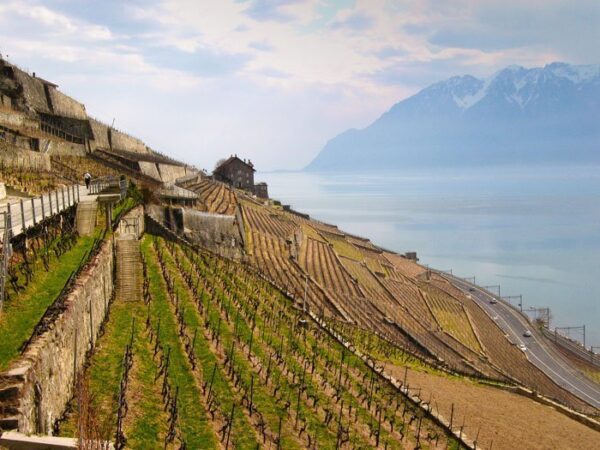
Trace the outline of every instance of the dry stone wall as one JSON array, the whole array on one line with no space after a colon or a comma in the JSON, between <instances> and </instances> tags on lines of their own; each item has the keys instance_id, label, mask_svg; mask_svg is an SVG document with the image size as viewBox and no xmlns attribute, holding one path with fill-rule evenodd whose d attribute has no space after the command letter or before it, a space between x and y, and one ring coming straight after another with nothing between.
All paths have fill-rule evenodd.
<instances>
[{"instance_id":1,"label":"dry stone wall","mask_svg":"<svg viewBox=\"0 0 600 450\"><path fill-rule=\"evenodd\" d=\"M160 177L163 182L170 182L174 181L178 178L182 177L186 175L186 168L183 166L178 166L166 164L158 164L158 170L160 174Z\"/></svg>"},{"instance_id":2,"label":"dry stone wall","mask_svg":"<svg viewBox=\"0 0 600 450\"><path fill-rule=\"evenodd\" d=\"M79 119L83 120L87 120L87 114L84 105L54 88L50 88L49 90L54 114L66 117Z\"/></svg>"},{"instance_id":3,"label":"dry stone wall","mask_svg":"<svg viewBox=\"0 0 600 450\"><path fill-rule=\"evenodd\" d=\"M143 153L148 153L147 148L143 141L140 140L115 129L112 129L111 132L112 148L119 150L123 150L132 152Z\"/></svg>"},{"instance_id":4,"label":"dry stone wall","mask_svg":"<svg viewBox=\"0 0 600 450\"><path fill-rule=\"evenodd\" d=\"M94 142L94 148L110 148L110 144L108 138L108 126L94 119L90 119L90 125L92 129Z\"/></svg>"},{"instance_id":5,"label":"dry stone wall","mask_svg":"<svg viewBox=\"0 0 600 450\"><path fill-rule=\"evenodd\" d=\"M81 370L84 364L87 350L96 343L101 324L107 313L113 289L113 247L111 241L106 241L76 282L73 290L66 299L64 310L46 331L33 340L20 358L11 367L8 371L0 375L0 380L16 384L19 390L17 406L18 412L18 429L24 433L49 433L55 421L60 418L74 393L75 374Z\"/></svg>"},{"instance_id":6,"label":"dry stone wall","mask_svg":"<svg viewBox=\"0 0 600 450\"><path fill-rule=\"evenodd\" d=\"M23 88L23 95L27 104L37 112L52 113L48 104L43 82L39 79L35 78L15 67L14 68L14 74L17 81Z\"/></svg>"},{"instance_id":7,"label":"dry stone wall","mask_svg":"<svg viewBox=\"0 0 600 450\"><path fill-rule=\"evenodd\" d=\"M12 102L11 98L6 95L2 94L0 94L0 105L7 108L11 108L12 106Z\"/></svg>"},{"instance_id":8,"label":"dry stone wall","mask_svg":"<svg viewBox=\"0 0 600 450\"><path fill-rule=\"evenodd\" d=\"M119 236L130 234L134 235L138 240L145 231L144 208L143 204L131 209L131 210L120 219L116 234Z\"/></svg>"},{"instance_id":9,"label":"dry stone wall","mask_svg":"<svg viewBox=\"0 0 600 450\"><path fill-rule=\"evenodd\" d=\"M36 121L29 118L23 113L13 110L0 110L0 123L8 127L27 128L39 129L39 122Z\"/></svg>"},{"instance_id":10,"label":"dry stone wall","mask_svg":"<svg viewBox=\"0 0 600 450\"><path fill-rule=\"evenodd\" d=\"M69 156L86 156L87 152L84 144L78 144L56 139L40 139L39 147L40 146L40 151L44 151L51 155L62 156L60 155Z\"/></svg>"},{"instance_id":11,"label":"dry stone wall","mask_svg":"<svg viewBox=\"0 0 600 450\"><path fill-rule=\"evenodd\" d=\"M199 245L225 257L240 259L243 253L243 243L238 224L238 218L234 216L224 215L202 212L192 209L176 207L165 207L157 205L148 205L145 212L157 222L194 244Z\"/></svg>"},{"instance_id":12,"label":"dry stone wall","mask_svg":"<svg viewBox=\"0 0 600 450\"><path fill-rule=\"evenodd\" d=\"M0 145L0 167L10 167L34 171L51 171L51 163L49 155L27 150L21 149L17 151L4 151Z\"/></svg>"},{"instance_id":13,"label":"dry stone wall","mask_svg":"<svg viewBox=\"0 0 600 450\"><path fill-rule=\"evenodd\" d=\"M140 171L144 174L152 177L158 180L161 180L161 176L158 170L157 165L157 164L153 162L144 161L140 161L138 162L140 169Z\"/></svg>"}]
</instances>

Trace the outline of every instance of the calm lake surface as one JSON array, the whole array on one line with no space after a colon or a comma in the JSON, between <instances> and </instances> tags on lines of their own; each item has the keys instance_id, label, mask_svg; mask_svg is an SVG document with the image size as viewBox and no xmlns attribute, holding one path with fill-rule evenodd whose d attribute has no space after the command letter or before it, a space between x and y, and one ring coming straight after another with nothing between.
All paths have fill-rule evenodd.
<instances>
[{"instance_id":1,"label":"calm lake surface","mask_svg":"<svg viewBox=\"0 0 600 450\"><path fill-rule=\"evenodd\" d=\"M398 252L417 251L421 263L465 277L475 276L479 285L500 285L502 295L523 294L523 307L551 307L552 317L551 326L586 326L587 344L600 345L600 167L500 168L414 171L366 174L258 173L255 179L268 182L270 196L318 219L338 225L343 230L370 238L376 244ZM581 340L581 333L573 332L570 336Z\"/></svg>"}]
</instances>

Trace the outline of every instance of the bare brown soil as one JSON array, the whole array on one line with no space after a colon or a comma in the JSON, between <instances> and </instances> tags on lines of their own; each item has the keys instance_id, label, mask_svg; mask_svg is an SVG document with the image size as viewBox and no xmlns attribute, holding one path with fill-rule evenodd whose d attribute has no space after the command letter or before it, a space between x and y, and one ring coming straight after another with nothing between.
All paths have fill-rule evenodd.
<instances>
[{"instance_id":1,"label":"bare brown soil","mask_svg":"<svg viewBox=\"0 0 600 450\"><path fill-rule=\"evenodd\" d=\"M434 410L438 410L448 420L454 404L454 428L458 429L465 423L464 433L471 439L475 439L479 431L478 448L499 450L500 449L597 449L600 441L600 433L568 417L551 407L543 405L523 396L497 388L479 384L467 379L442 376L408 369L407 381L410 390L415 394L420 387L420 397L426 401L430 400ZM403 380L405 368L386 363L385 370L398 379Z\"/></svg>"}]
</instances>

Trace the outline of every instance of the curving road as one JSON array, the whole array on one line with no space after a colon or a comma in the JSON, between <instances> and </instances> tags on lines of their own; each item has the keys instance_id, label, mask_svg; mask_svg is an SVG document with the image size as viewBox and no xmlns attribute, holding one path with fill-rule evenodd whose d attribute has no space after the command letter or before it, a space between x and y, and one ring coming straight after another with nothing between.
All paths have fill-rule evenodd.
<instances>
[{"instance_id":1,"label":"curving road","mask_svg":"<svg viewBox=\"0 0 600 450\"><path fill-rule=\"evenodd\" d=\"M526 347L525 354L530 362L541 370L556 383L590 405L600 409L600 385L590 380L573 367L566 359L550 346L545 337L519 312L499 297L475 285L454 276L443 273L439 273L467 294L482 307L482 308L500 327L507 335L509 340L516 345L522 344ZM526 338L523 334L528 329L532 335ZM495 303L490 302L495 299Z\"/></svg>"}]
</instances>

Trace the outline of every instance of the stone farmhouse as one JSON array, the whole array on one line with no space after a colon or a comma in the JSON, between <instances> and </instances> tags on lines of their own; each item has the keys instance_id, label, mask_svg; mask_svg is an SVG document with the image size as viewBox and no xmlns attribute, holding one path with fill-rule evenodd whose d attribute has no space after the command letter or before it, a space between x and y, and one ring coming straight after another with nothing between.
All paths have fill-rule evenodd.
<instances>
[{"instance_id":1,"label":"stone farmhouse","mask_svg":"<svg viewBox=\"0 0 600 450\"><path fill-rule=\"evenodd\" d=\"M263 182L255 185L254 180L254 173L255 171L253 163L249 160L241 159L236 155L232 155L227 159L219 163L213 172L213 179L223 182L230 185L235 188L242 189L253 193L261 198L268 198L267 184Z\"/></svg>"}]
</instances>

